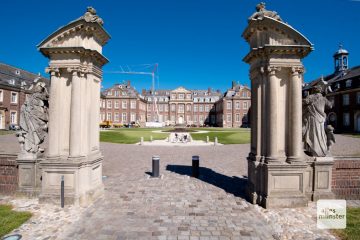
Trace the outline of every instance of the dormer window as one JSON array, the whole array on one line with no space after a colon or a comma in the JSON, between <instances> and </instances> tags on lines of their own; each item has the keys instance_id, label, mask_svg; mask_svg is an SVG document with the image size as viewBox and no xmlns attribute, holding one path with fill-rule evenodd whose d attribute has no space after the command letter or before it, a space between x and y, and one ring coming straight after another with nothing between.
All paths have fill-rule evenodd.
<instances>
[{"instance_id":1,"label":"dormer window","mask_svg":"<svg viewBox=\"0 0 360 240\"><path fill-rule=\"evenodd\" d=\"M15 74L19 76L20 74L20 70L16 70L15 73Z\"/></svg>"},{"instance_id":2,"label":"dormer window","mask_svg":"<svg viewBox=\"0 0 360 240\"><path fill-rule=\"evenodd\" d=\"M8 81L9 84L14 85L15 85L15 79L12 79Z\"/></svg>"},{"instance_id":3,"label":"dormer window","mask_svg":"<svg viewBox=\"0 0 360 240\"><path fill-rule=\"evenodd\" d=\"M346 81L346 87L351 87L352 83L352 80L350 79Z\"/></svg>"}]
</instances>

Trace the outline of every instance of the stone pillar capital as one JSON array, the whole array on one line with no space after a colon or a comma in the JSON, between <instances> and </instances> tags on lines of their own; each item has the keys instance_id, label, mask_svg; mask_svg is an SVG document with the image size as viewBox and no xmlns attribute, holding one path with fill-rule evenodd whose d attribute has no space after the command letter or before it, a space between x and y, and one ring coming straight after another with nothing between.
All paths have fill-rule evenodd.
<instances>
[{"instance_id":1,"label":"stone pillar capital","mask_svg":"<svg viewBox=\"0 0 360 240\"><path fill-rule=\"evenodd\" d=\"M267 69L266 69L269 75L272 76L276 74L276 72L277 72L281 70L281 67L275 66L267 66Z\"/></svg>"},{"instance_id":2,"label":"stone pillar capital","mask_svg":"<svg viewBox=\"0 0 360 240\"><path fill-rule=\"evenodd\" d=\"M46 73L50 73L51 76L58 76L60 75L60 71L59 68L53 67L47 67L45 70Z\"/></svg>"},{"instance_id":3,"label":"stone pillar capital","mask_svg":"<svg viewBox=\"0 0 360 240\"><path fill-rule=\"evenodd\" d=\"M304 73L305 71L304 67L300 66L295 66L297 67L293 66L295 67L291 67L291 74L294 75L299 75Z\"/></svg>"}]
</instances>

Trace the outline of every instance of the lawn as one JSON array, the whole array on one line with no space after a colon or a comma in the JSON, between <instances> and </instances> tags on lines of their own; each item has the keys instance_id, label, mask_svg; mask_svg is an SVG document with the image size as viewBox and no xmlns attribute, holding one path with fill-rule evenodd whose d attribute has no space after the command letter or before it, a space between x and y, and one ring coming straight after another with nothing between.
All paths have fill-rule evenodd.
<instances>
[{"instance_id":1,"label":"lawn","mask_svg":"<svg viewBox=\"0 0 360 240\"><path fill-rule=\"evenodd\" d=\"M347 224L346 229L334 230L332 231L343 240L355 240L360 239L360 208L348 208L347 211L347 220L346 218Z\"/></svg>"},{"instance_id":2,"label":"lawn","mask_svg":"<svg viewBox=\"0 0 360 240\"><path fill-rule=\"evenodd\" d=\"M145 142L146 141L150 141L150 137L152 136L154 141L155 140L162 140L169 136L169 133L155 133L152 131L157 130L164 130L166 129L140 128L121 128L117 129L113 129L100 132L100 141L103 142L108 142L126 144L133 144L139 142L140 142L141 137L143 137Z\"/></svg>"},{"instance_id":3,"label":"lawn","mask_svg":"<svg viewBox=\"0 0 360 240\"><path fill-rule=\"evenodd\" d=\"M0 135L4 135L16 133L14 131L4 130L1 129L0 131Z\"/></svg>"},{"instance_id":4,"label":"lawn","mask_svg":"<svg viewBox=\"0 0 360 240\"><path fill-rule=\"evenodd\" d=\"M100 133L100 142L108 142L126 144L132 144L140 142L140 138L144 136L144 141L150 141L150 136L152 136L154 140L163 140L170 135L167 133L155 133L152 131L163 131L170 130L173 128L121 128L117 129L113 129L102 131ZM232 128L189 128L189 130L202 131L209 131L206 133L191 133L192 138L195 140L201 140L206 141L206 136L209 136L209 140L213 142L215 137L218 137L218 142L224 144L244 144L250 142L250 129Z\"/></svg>"},{"instance_id":5,"label":"lawn","mask_svg":"<svg viewBox=\"0 0 360 240\"><path fill-rule=\"evenodd\" d=\"M200 129L195 129L197 130L210 131L206 133L191 133L192 138L195 140L201 140L206 141L206 137L209 136L209 140L213 143L216 136L218 138L218 142L222 144L243 144L250 143L250 130L248 129L236 128L198 128Z\"/></svg>"},{"instance_id":6,"label":"lawn","mask_svg":"<svg viewBox=\"0 0 360 240\"><path fill-rule=\"evenodd\" d=\"M22 212L14 211L12 210L12 206L8 205L0 205L0 238L9 233L13 230L19 227L31 217L33 215L29 212Z\"/></svg>"}]
</instances>

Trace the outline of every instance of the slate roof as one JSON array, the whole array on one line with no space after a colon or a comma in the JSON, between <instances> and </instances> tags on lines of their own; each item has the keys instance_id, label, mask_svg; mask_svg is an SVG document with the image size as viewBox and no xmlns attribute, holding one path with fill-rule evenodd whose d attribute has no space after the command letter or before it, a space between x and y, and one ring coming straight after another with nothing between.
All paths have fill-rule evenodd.
<instances>
[{"instance_id":1,"label":"slate roof","mask_svg":"<svg viewBox=\"0 0 360 240\"><path fill-rule=\"evenodd\" d=\"M22 88L26 89L30 87L34 80L36 79L44 81L48 86L49 84L49 79L46 78L38 74L35 74L27 71L4 63L0 63L0 86L4 87L13 88L18 88L18 89Z\"/></svg>"}]
</instances>

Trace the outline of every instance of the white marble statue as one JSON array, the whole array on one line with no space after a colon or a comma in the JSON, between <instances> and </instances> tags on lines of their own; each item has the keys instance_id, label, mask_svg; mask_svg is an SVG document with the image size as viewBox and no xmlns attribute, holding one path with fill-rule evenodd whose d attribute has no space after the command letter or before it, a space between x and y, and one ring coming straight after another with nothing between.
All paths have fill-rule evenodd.
<instances>
[{"instance_id":1,"label":"white marble statue","mask_svg":"<svg viewBox=\"0 0 360 240\"><path fill-rule=\"evenodd\" d=\"M20 129L17 133L18 139L21 146L21 150L22 154L36 154L45 150L39 147L44 140L47 133L48 125L47 127L48 117L48 101L49 95L44 82L37 82L32 84L29 90L34 92L28 96L21 108L20 115Z\"/></svg>"},{"instance_id":2,"label":"white marble statue","mask_svg":"<svg viewBox=\"0 0 360 240\"><path fill-rule=\"evenodd\" d=\"M306 97L303 101L303 127L302 131L304 147L305 152L309 155L315 157L325 157L329 152L330 147L335 141L333 131L333 127L324 125L326 121L326 117L325 108L332 108L332 103L323 95L326 91L327 85L322 79L314 88L314 92Z\"/></svg>"},{"instance_id":3,"label":"white marble statue","mask_svg":"<svg viewBox=\"0 0 360 240\"><path fill-rule=\"evenodd\" d=\"M283 21L279 15L274 11L270 11L265 9L265 4L266 3L262 2L256 5L256 12L247 20L253 20L257 19L262 20L264 16L269 17L282 22Z\"/></svg>"}]
</instances>

